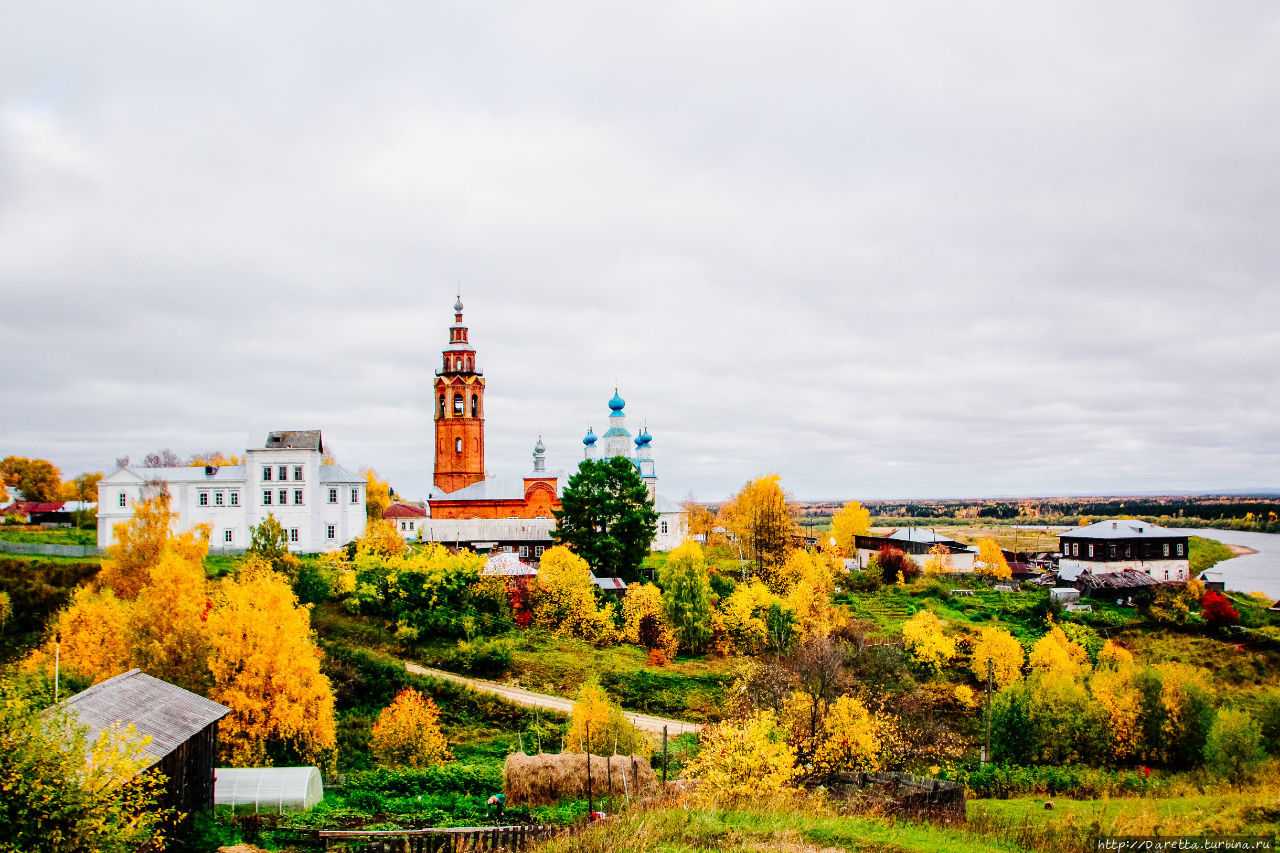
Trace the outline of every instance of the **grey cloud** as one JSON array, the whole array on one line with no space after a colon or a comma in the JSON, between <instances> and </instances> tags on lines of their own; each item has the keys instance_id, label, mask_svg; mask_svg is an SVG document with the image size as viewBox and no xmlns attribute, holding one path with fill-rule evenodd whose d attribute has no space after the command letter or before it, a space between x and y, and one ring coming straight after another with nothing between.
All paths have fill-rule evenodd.
<instances>
[{"instance_id":1,"label":"grey cloud","mask_svg":"<svg viewBox=\"0 0 1280 853\"><path fill-rule=\"evenodd\" d=\"M430 481L430 383L458 284L489 381L488 467L520 473L540 432L555 468L575 465L586 425L602 428L614 383L653 431L664 492L719 498L754 474L776 470L797 496L908 495L1278 486L1276 224L1279 212L1280 14L1267 2L1214 7L1188 2L1088 8L1075 4L777 4L546 4L502 10L471 5L27 4L0 37L0 330L12 367L0 379L0 452L49 454L70 473L154 448L238 450L272 428L321 426L349 464L375 466L405 494L424 495Z\"/></svg>"}]
</instances>

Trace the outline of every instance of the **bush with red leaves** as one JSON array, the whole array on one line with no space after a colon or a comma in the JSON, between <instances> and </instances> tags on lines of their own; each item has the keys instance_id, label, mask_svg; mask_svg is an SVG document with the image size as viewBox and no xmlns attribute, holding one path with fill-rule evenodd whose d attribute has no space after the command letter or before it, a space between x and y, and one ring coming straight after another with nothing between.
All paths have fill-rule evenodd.
<instances>
[{"instance_id":1,"label":"bush with red leaves","mask_svg":"<svg viewBox=\"0 0 1280 853\"><path fill-rule=\"evenodd\" d=\"M1213 625L1230 625L1239 623L1239 613L1225 596L1213 589L1205 592L1201 600L1201 613L1206 622Z\"/></svg>"}]
</instances>

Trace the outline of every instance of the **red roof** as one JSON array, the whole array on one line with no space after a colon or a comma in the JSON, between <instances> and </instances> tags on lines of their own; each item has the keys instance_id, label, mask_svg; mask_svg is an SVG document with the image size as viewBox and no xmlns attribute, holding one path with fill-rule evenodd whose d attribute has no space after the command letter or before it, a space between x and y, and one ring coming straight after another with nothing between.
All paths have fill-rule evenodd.
<instances>
[{"instance_id":1,"label":"red roof","mask_svg":"<svg viewBox=\"0 0 1280 853\"><path fill-rule=\"evenodd\" d=\"M400 503L394 503L387 508L383 513L383 518L424 518L428 515L424 508L412 504Z\"/></svg>"},{"instance_id":2,"label":"red roof","mask_svg":"<svg viewBox=\"0 0 1280 853\"><path fill-rule=\"evenodd\" d=\"M5 508L4 512L25 514L61 512L64 507L64 502L46 502L24 501L17 501Z\"/></svg>"}]
</instances>

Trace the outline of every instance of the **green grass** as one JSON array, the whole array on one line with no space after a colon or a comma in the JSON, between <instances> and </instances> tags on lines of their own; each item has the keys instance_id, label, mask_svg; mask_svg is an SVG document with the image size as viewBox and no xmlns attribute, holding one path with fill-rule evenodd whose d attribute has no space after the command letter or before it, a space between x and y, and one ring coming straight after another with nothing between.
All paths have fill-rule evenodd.
<instances>
[{"instance_id":1,"label":"green grass","mask_svg":"<svg viewBox=\"0 0 1280 853\"><path fill-rule=\"evenodd\" d=\"M568 851L624 853L651 851L666 853L688 853L708 851L731 853L778 850L806 853L832 849L854 851L942 851L965 853L1022 849L1010 843L995 841L966 831L920 823L890 821L872 817L815 813L810 807L793 807L724 809L671 807L627 813L575 836L558 839L538 848L549 853Z\"/></svg>"},{"instance_id":2,"label":"green grass","mask_svg":"<svg viewBox=\"0 0 1280 853\"><path fill-rule=\"evenodd\" d=\"M971 800L968 805L969 819L977 826L1019 826L1047 829L1063 835L1079 834L1095 824L1106 834L1220 834L1273 835L1280 827L1280 804L1276 799L1274 786L1207 794L1194 793L1162 798L1117 798L1090 800L1051 798L1053 809L1045 809L1045 797L1027 797L1002 800Z\"/></svg>"},{"instance_id":3,"label":"green grass","mask_svg":"<svg viewBox=\"0 0 1280 853\"><path fill-rule=\"evenodd\" d=\"M1189 557L1189 568L1191 576L1197 577L1204 571L1222 561L1233 558L1236 554L1230 547L1216 540L1198 536L1190 536L1188 545Z\"/></svg>"},{"instance_id":4,"label":"green grass","mask_svg":"<svg viewBox=\"0 0 1280 853\"><path fill-rule=\"evenodd\" d=\"M26 527L4 526L0 528L0 541L25 543L96 546L96 531L92 529Z\"/></svg>"}]
</instances>

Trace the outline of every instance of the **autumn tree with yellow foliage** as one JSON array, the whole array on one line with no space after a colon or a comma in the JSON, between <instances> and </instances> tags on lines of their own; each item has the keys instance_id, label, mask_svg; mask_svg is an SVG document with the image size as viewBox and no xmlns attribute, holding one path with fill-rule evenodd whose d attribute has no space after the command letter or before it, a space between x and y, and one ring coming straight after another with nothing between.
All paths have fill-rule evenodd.
<instances>
[{"instance_id":1,"label":"autumn tree with yellow foliage","mask_svg":"<svg viewBox=\"0 0 1280 853\"><path fill-rule=\"evenodd\" d=\"M667 659L674 658L677 648L677 639L668 622L661 591L652 583L629 585L624 597L622 607L624 625L623 638L626 642L640 645L652 650L660 650Z\"/></svg>"},{"instance_id":2,"label":"autumn tree with yellow foliage","mask_svg":"<svg viewBox=\"0 0 1280 853\"><path fill-rule=\"evenodd\" d=\"M854 555L854 536L868 535L871 527L871 512L858 501L849 501L832 516L831 536L835 541L835 549L840 556L847 558Z\"/></svg>"},{"instance_id":3,"label":"autumn tree with yellow foliage","mask_svg":"<svg viewBox=\"0 0 1280 853\"><path fill-rule=\"evenodd\" d=\"M440 724L439 710L433 700L412 688L405 688L398 693L391 703L381 711L372 729L370 748L378 762L389 767L406 767L419 768L441 764L452 758Z\"/></svg>"},{"instance_id":4,"label":"autumn tree with yellow foliage","mask_svg":"<svg viewBox=\"0 0 1280 853\"><path fill-rule=\"evenodd\" d=\"M749 482L728 502L720 509L719 523L732 533L745 550L746 557L754 562L757 572L766 583L775 588L777 571L784 563L788 553L795 547L794 541L798 528L789 506L778 475L770 474Z\"/></svg>"},{"instance_id":5,"label":"autumn tree with yellow foliage","mask_svg":"<svg viewBox=\"0 0 1280 853\"><path fill-rule=\"evenodd\" d=\"M24 661L23 668L28 671L37 671L52 679L55 662L55 645L60 637L61 643L58 654L63 671L75 674L95 683L117 675L130 668L133 657L133 648L130 634L132 602L121 600L109 589L94 589L83 585L75 591L68 606L56 615L53 631L47 642Z\"/></svg>"},{"instance_id":6,"label":"autumn tree with yellow foliage","mask_svg":"<svg viewBox=\"0 0 1280 853\"><path fill-rule=\"evenodd\" d=\"M391 500L391 491L389 483L379 478L374 468L366 468L364 472L366 483L366 510L368 519L373 520L382 519L383 514L390 504Z\"/></svg>"},{"instance_id":7,"label":"autumn tree with yellow foliage","mask_svg":"<svg viewBox=\"0 0 1280 853\"><path fill-rule=\"evenodd\" d=\"M830 633L844 622L843 612L833 605L832 599L835 589L835 568L832 557L824 553L795 549L788 557L780 573L786 590L783 600L786 608L794 614L801 636L825 635Z\"/></svg>"},{"instance_id":8,"label":"autumn tree with yellow foliage","mask_svg":"<svg viewBox=\"0 0 1280 853\"><path fill-rule=\"evenodd\" d=\"M173 549L166 548L149 574L148 582L139 592L132 605L128 621L133 663L152 675L198 693L204 693L210 681L208 666L209 645L206 622L211 606L203 564L200 560L186 559Z\"/></svg>"},{"instance_id":9,"label":"autumn tree with yellow foliage","mask_svg":"<svg viewBox=\"0 0 1280 853\"><path fill-rule=\"evenodd\" d=\"M923 574L928 575L939 575L948 572L948 559L951 553L949 547L937 542L929 551L923 566Z\"/></svg>"},{"instance_id":10,"label":"autumn tree with yellow foliage","mask_svg":"<svg viewBox=\"0 0 1280 853\"><path fill-rule=\"evenodd\" d=\"M581 688L572 708L565 747L568 752L588 752L607 755L618 754L631 754L644 751L650 745L647 736L626 719L620 707L611 701L597 681L587 681Z\"/></svg>"},{"instance_id":11,"label":"autumn tree with yellow foliage","mask_svg":"<svg viewBox=\"0 0 1280 853\"><path fill-rule=\"evenodd\" d=\"M554 546L545 551L540 562L532 597L532 609L535 622L560 634L578 637L596 643L606 643L614 640L613 609L611 604L601 605L597 604L591 570L586 561L564 546Z\"/></svg>"},{"instance_id":12,"label":"autumn tree with yellow foliage","mask_svg":"<svg viewBox=\"0 0 1280 853\"><path fill-rule=\"evenodd\" d=\"M1025 655L1021 644L1006 630L996 627L985 627L980 630L980 638L974 647L971 662L971 669L978 681L986 683L988 662L991 662L992 678L998 688L1003 688L1015 683L1021 678Z\"/></svg>"},{"instance_id":13,"label":"autumn tree with yellow foliage","mask_svg":"<svg viewBox=\"0 0 1280 853\"><path fill-rule=\"evenodd\" d=\"M305 761L329 764L336 744L334 697L328 678L321 672L320 653L312 639L308 608L299 605L286 579L262 563L246 562L235 577L221 581L215 595L215 606L207 621L211 651L208 663L214 682L208 696L232 709L220 726L220 748L223 759L237 766L260 766L268 760L268 746L283 745Z\"/></svg>"},{"instance_id":14,"label":"autumn tree with yellow foliage","mask_svg":"<svg viewBox=\"0 0 1280 853\"><path fill-rule=\"evenodd\" d=\"M1041 674L1073 679L1080 677L1087 673L1091 668L1087 653L1083 647L1071 641L1059 626L1051 623L1049 631L1033 645L1028 661L1033 671Z\"/></svg>"},{"instance_id":15,"label":"autumn tree with yellow foliage","mask_svg":"<svg viewBox=\"0 0 1280 853\"><path fill-rule=\"evenodd\" d=\"M1007 580L1012 578L1011 570L998 543L992 538L981 538L978 543L977 565L974 570L978 575L995 580Z\"/></svg>"},{"instance_id":16,"label":"autumn tree with yellow foliage","mask_svg":"<svg viewBox=\"0 0 1280 853\"><path fill-rule=\"evenodd\" d=\"M132 599L147 582L151 568L159 562L161 551L169 544L172 524L177 515L171 511L169 494L163 492L155 497L135 504L132 517L127 521L116 524L113 529L115 542L106 549L97 581L121 598Z\"/></svg>"},{"instance_id":17,"label":"autumn tree with yellow foliage","mask_svg":"<svg viewBox=\"0 0 1280 853\"><path fill-rule=\"evenodd\" d=\"M903 624L902 633L904 644L916 661L928 669L938 671L956 655L956 641L944 633L944 623L929 610L920 610Z\"/></svg>"},{"instance_id":18,"label":"autumn tree with yellow foliage","mask_svg":"<svg viewBox=\"0 0 1280 853\"><path fill-rule=\"evenodd\" d=\"M892 724L887 718L872 713L860 699L846 694L836 699L823 719L819 736L812 758L813 765L819 773L831 776L862 772L873 772L882 769L882 754L894 736Z\"/></svg>"}]
</instances>

